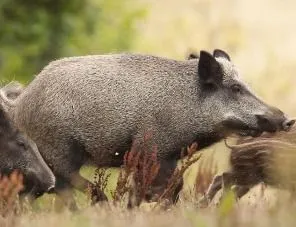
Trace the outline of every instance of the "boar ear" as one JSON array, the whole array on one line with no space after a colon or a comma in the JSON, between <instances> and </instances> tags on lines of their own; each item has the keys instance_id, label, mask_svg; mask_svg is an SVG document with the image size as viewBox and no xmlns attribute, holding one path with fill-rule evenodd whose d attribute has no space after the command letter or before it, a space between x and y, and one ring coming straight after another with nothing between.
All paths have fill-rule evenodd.
<instances>
[{"instance_id":1,"label":"boar ear","mask_svg":"<svg viewBox=\"0 0 296 227\"><path fill-rule=\"evenodd\" d=\"M213 56L209 53L205 51L200 51L200 54L198 66L198 73L200 78L202 82L207 83L212 83L217 82L222 79L222 75L220 66L219 64Z\"/></svg>"},{"instance_id":2,"label":"boar ear","mask_svg":"<svg viewBox=\"0 0 296 227\"><path fill-rule=\"evenodd\" d=\"M189 55L188 53L187 60L195 59L198 59L199 57L200 56L196 53L194 52L191 52Z\"/></svg>"},{"instance_id":3,"label":"boar ear","mask_svg":"<svg viewBox=\"0 0 296 227\"><path fill-rule=\"evenodd\" d=\"M227 59L229 61L231 61L230 56L224 51L219 49L215 49L213 53L213 56L216 58L221 57Z\"/></svg>"},{"instance_id":4,"label":"boar ear","mask_svg":"<svg viewBox=\"0 0 296 227\"><path fill-rule=\"evenodd\" d=\"M5 86L1 88L1 89L6 97L10 99L16 99L24 90L24 89L23 85L17 82L13 81L14 82L11 82Z\"/></svg>"}]
</instances>

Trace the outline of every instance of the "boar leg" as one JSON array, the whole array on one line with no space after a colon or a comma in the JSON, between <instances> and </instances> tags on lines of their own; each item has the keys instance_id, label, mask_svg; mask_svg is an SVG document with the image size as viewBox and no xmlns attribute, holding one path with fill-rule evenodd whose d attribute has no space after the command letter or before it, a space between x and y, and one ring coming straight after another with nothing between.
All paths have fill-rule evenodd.
<instances>
[{"instance_id":1,"label":"boar leg","mask_svg":"<svg viewBox=\"0 0 296 227\"><path fill-rule=\"evenodd\" d=\"M57 179L57 184L55 189L58 195L62 197L66 204L69 204L70 208L75 208L74 203L75 203L74 198L72 194L70 189L74 188L79 190L83 192L86 192L89 183L91 185L91 189L95 189L94 185L87 180L80 176L79 171L81 167L85 162L89 158L85 150L83 141L71 139L67 147L65 144L54 149L48 143L46 147L39 149L49 152L44 152L47 163L51 163L52 168L55 175ZM104 200L102 198L106 199L102 192L99 192L97 188L95 191L91 192L98 201ZM59 151L59 154L56 152Z\"/></svg>"},{"instance_id":2,"label":"boar leg","mask_svg":"<svg viewBox=\"0 0 296 227\"><path fill-rule=\"evenodd\" d=\"M78 208L75 201L71 184L67 183L62 177L56 177L56 185L55 190L57 194L61 199L64 205L73 211L76 211Z\"/></svg>"},{"instance_id":3,"label":"boar leg","mask_svg":"<svg viewBox=\"0 0 296 227\"><path fill-rule=\"evenodd\" d=\"M237 199L239 199L245 195L245 194L249 192L250 188L249 186L236 186L235 190L234 191L236 195Z\"/></svg>"},{"instance_id":4,"label":"boar leg","mask_svg":"<svg viewBox=\"0 0 296 227\"><path fill-rule=\"evenodd\" d=\"M207 191L203 197L198 201L198 206L201 207L207 207L208 205L216 194L222 187L222 175L219 175L215 176Z\"/></svg>"},{"instance_id":5,"label":"boar leg","mask_svg":"<svg viewBox=\"0 0 296 227\"><path fill-rule=\"evenodd\" d=\"M223 186L226 188L230 188L232 181L232 174L229 172L225 172L221 175L219 175L215 176L206 193L198 202L198 205L203 206L207 206L213 199L216 194Z\"/></svg>"},{"instance_id":6,"label":"boar leg","mask_svg":"<svg viewBox=\"0 0 296 227\"><path fill-rule=\"evenodd\" d=\"M88 186L90 186L90 192L92 199L92 205L98 202L103 201L107 201L107 198L103 192L98 188L97 188L90 182L78 174L80 173L78 172L74 174L71 174L71 178L70 182L62 177L58 177L56 178L57 182L56 187L55 189L57 193L62 199L64 203L69 209L74 211L78 209L73 194L73 187L78 190L86 194Z\"/></svg>"}]
</instances>

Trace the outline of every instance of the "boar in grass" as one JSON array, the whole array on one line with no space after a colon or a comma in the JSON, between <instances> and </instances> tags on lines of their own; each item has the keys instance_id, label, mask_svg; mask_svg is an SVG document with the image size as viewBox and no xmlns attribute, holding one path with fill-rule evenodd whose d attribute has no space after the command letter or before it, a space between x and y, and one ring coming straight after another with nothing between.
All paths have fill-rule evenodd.
<instances>
[{"instance_id":1,"label":"boar in grass","mask_svg":"<svg viewBox=\"0 0 296 227\"><path fill-rule=\"evenodd\" d=\"M153 151L152 147L157 147L157 155L161 166L158 175L154 181L153 186L155 194L161 194L174 170L180 157L181 149L197 141L199 149L207 147L234 133L246 136L258 136L265 131L274 132L289 129L293 122L282 111L265 103L255 95L243 81L227 53L217 49L212 54L201 50L198 59L180 61L148 55L134 54L118 54L72 57L53 61L42 70L15 100L10 100L2 94L1 101L17 126L28 134L36 143L42 155L56 176L56 191L61 194L68 189L74 188L84 190L89 182L79 175L79 168L86 163L91 163L98 167L119 167L122 163L125 152L129 150L134 142L141 144L146 133L151 134L151 138L146 150Z\"/></svg>"},{"instance_id":2,"label":"boar in grass","mask_svg":"<svg viewBox=\"0 0 296 227\"><path fill-rule=\"evenodd\" d=\"M268 133L256 138L240 138L236 145L226 145L231 149L230 158L230 170L225 172L220 175L215 176L204 197L199 201L199 205L204 206L209 204L220 189L231 189L233 186L235 194L238 199L245 195L253 187L260 183L280 188L289 189L294 190L296 185L296 172L294 167L296 160L296 127L294 126L287 132L279 132L275 134Z\"/></svg>"},{"instance_id":3,"label":"boar in grass","mask_svg":"<svg viewBox=\"0 0 296 227\"><path fill-rule=\"evenodd\" d=\"M23 176L24 181L23 183L24 187L20 194L23 196L27 196L27 195L31 198L36 198L40 196L46 192L53 192L55 184L55 179L54 175L41 156L39 152L35 143L23 133L18 130L14 125L2 107L0 105L0 170L1 176L10 174L14 171L19 171Z\"/></svg>"}]
</instances>

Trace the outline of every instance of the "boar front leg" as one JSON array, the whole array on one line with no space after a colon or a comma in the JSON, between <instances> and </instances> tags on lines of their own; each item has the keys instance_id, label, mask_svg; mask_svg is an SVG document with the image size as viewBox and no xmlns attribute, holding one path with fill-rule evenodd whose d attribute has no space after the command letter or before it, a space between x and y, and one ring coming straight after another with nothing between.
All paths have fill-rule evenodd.
<instances>
[{"instance_id":1,"label":"boar front leg","mask_svg":"<svg viewBox=\"0 0 296 227\"><path fill-rule=\"evenodd\" d=\"M230 188L232 183L232 173L230 172L225 172L221 175L219 175L215 176L206 193L198 202L198 206L204 207L208 205L213 199L216 194L223 186L226 188Z\"/></svg>"}]
</instances>

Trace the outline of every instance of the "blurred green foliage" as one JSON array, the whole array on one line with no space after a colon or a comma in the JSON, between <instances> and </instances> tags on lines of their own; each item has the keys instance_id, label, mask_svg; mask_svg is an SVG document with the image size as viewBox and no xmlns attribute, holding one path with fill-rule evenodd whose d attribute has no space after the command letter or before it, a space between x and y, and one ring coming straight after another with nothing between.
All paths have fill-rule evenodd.
<instances>
[{"instance_id":1,"label":"blurred green foliage","mask_svg":"<svg viewBox=\"0 0 296 227\"><path fill-rule=\"evenodd\" d=\"M123 51L129 49L135 34L135 22L144 17L145 13L144 8L136 4L136 0L116 1L118 0L73 0L69 1L63 0L0 0L0 73L1 79L10 80L15 79L25 83L29 81L33 76L49 62L60 57L77 55L96 54L108 52Z\"/></svg>"}]
</instances>

